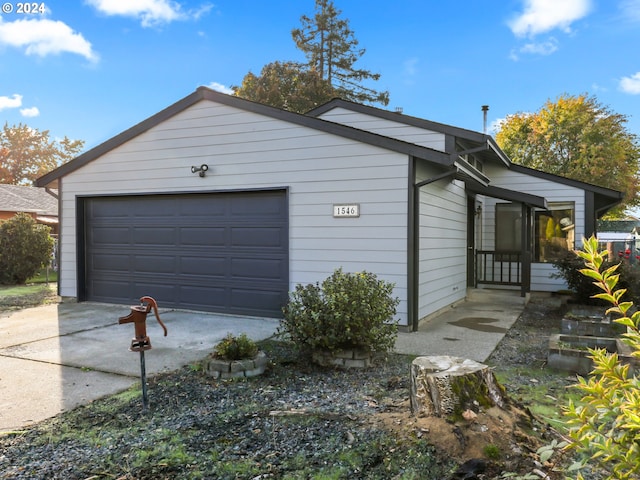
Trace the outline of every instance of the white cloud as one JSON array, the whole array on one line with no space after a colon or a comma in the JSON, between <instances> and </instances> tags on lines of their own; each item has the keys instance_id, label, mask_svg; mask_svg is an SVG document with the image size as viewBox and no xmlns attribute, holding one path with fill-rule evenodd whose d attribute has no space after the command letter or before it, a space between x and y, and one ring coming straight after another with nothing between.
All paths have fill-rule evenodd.
<instances>
[{"instance_id":1,"label":"white cloud","mask_svg":"<svg viewBox=\"0 0 640 480\"><path fill-rule=\"evenodd\" d=\"M413 57L408 59L403 62L403 69L405 74L409 76L414 76L417 72L417 66L419 62L419 60L417 57Z\"/></svg>"},{"instance_id":2,"label":"white cloud","mask_svg":"<svg viewBox=\"0 0 640 480\"><path fill-rule=\"evenodd\" d=\"M11 22L3 22L0 16L0 45L6 45L19 48L25 48L26 55L37 55L42 57L52 54L59 54L65 52L74 53L82 56L91 61L97 61L98 57L92 49L91 44L79 33L74 32L69 26L62 22L45 19L22 19Z\"/></svg>"},{"instance_id":3,"label":"white cloud","mask_svg":"<svg viewBox=\"0 0 640 480\"><path fill-rule=\"evenodd\" d=\"M21 115L25 117L36 117L40 115L40 110L36 107L31 107L29 108L25 108L20 110Z\"/></svg>"},{"instance_id":4,"label":"white cloud","mask_svg":"<svg viewBox=\"0 0 640 480\"><path fill-rule=\"evenodd\" d=\"M557 41L551 37L548 41L544 42L532 43L528 43L522 46L519 51L526 54L549 55L555 52L558 48Z\"/></svg>"},{"instance_id":5,"label":"white cloud","mask_svg":"<svg viewBox=\"0 0 640 480\"><path fill-rule=\"evenodd\" d=\"M524 12L512 20L508 24L514 34L519 37L530 36L558 29L569 32L572 23L587 15L591 9L591 0L525 0L525 5Z\"/></svg>"},{"instance_id":6,"label":"white cloud","mask_svg":"<svg viewBox=\"0 0 640 480\"><path fill-rule=\"evenodd\" d=\"M213 90L223 93L231 95L234 93L233 89L222 84L217 82L213 82L206 86Z\"/></svg>"},{"instance_id":7,"label":"white cloud","mask_svg":"<svg viewBox=\"0 0 640 480\"><path fill-rule=\"evenodd\" d=\"M122 16L134 18L140 20L143 27L150 27L172 22L178 20L184 20L188 18L198 19L203 15L209 12L214 6L210 4L204 4L196 9L184 11L180 3L170 0L91 0L87 0L87 3L95 8L100 12L109 16Z\"/></svg>"},{"instance_id":8,"label":"white cloud","mask_svg":"<svg viewBox=\"0 0 640 480\"><path fill-rule=\"evenodd\" d=\"M635 95L640 94L640 71L628 77L624 77L620 80L619 87L623 92Z\"/></svg>"},{"instance_id":9,"label":"white cloud","mask_svg":"<svg viewBox=\"0 0 640 480\"><path fill-rule=\"evenodd\" d=\"M619 7L622 13L622 18L627 21L640 22L640 0L622 0L619 5Z\"/></svg>"},{"instance_id":10,"label":"white cloud","mask_svg":"<svg viewBox=\"0 0 640 480\"><path fill-rule=\"evenodd\" d=\"M509 58L514 61L518 61L521 54L530 55L550 55L558 50L558 41L554 38L550 38L544 42L533 42L527 43L517 49L513 49L510 51Z\"/></svg>"},{"instance_id":11,"label":"white cloud","mask_svg":"<svg viewBox=\"0 0 640 480\"><path fill-rule=\"evenodd\" d=\"M0 96L0 112L4 109L13 108L19 108L22 104L22 95L15 94L11 97L5 96Z\"/></svg>"}]
</instances>

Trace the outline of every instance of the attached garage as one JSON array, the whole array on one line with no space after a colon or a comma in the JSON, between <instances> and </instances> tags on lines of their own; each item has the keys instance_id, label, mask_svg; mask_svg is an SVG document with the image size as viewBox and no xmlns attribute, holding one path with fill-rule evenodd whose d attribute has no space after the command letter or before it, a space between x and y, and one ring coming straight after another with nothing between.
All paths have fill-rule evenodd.
<instances>
[{"instance_id":1,"label":"attached garage","mask_svg":"<svg viewBox=\"0 0 640 480\"><path fill-rule=\"evenodd\" d=\"M151 295L164 307L169 307L235 314L276 317L281 315L281 307L286 300L288 288L288 215L286 190L242 192L132 195L118 196L83 197L78 199L80 230L83 234L80 258L86 264L80 270L86 278L80 280L81 299L109 303L130 303L144 295Z\"/></svg>"}]
</instances>

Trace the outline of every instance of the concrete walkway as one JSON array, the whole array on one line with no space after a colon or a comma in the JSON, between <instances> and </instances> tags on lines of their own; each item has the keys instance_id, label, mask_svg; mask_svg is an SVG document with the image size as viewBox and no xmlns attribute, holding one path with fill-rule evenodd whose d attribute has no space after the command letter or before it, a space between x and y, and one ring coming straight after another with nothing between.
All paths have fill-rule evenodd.
<instances>
[{"instance_id":1,"label":"concrete walkway","mask_svg":"<svg viewBox=\"0 0 640 480\"><path fill-rule=\"evenodd\" d=\"M526 303L525 299L519 292L477 289L468 291L466 301L449 308L421 324L417 332L407 333L399 333L395 350L399 353L414 355L448 355L471 359L482 363L486 361L508 330L520 316Z\"/></svg>"},{"instance_id":2,"label":"concrete walkway","mask_svg":"<svg viewBox=\"0 0 640 480\"><path fill-rule=\"evenodd\" d=\"M140 381L140 354L128 351L134 332L132 324L119 325L116 319L129 313L129 307L91 303L69 303L27 309L9 314L0 314L0 433L19 429L107 395L121 391ZM522 298L513 293L495 293L479 290L473 292L467 301L422 324L418 332L399 333L396 345L397 353L417 355L452 355L484 362L522 311L524 303ZM153 348L145 353L147 376L176 369L203 359L225 335L245 333L255 341L271 337L277 329L278 320L160 309L160 316L168 330L167 338L151 313L147 318L147 329Z\"/></svg>"}]
</instances>

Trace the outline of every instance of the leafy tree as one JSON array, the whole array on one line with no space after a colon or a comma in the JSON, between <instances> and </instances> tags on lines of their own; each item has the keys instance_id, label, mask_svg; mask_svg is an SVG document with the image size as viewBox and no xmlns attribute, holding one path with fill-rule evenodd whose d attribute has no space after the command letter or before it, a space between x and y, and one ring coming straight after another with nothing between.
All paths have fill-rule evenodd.
<instances>
[{"instance_id":1,"label":"leafy tree","mask_svg":"<svg viewBox=\"0 0 640 480\"><path fill-rule=\"evenodd\" d=\"M10 219L0 223L0 283L9 284L23 284L50 261L54 242L49 234L50 230L48 226L37 224L31 216L25 213L19 213Z\"/></svg>"},{"instance_id":2,"label":"leafy tree","mask_svg":"<svg viewBox=\"0 0 640 480\"><path fill-rule=\"evenodd\" d=\"M305 15L301 17L302 27L292 30L292 36L297 46L307 57L309 68L314 69L322 79L328 81L336 91L340 97L362 103L380 103L387 106L389 99L389 92L381 92L362 86L361 82L368 80L379 80L380 74L356 68L355 63L365 54L365 49L357 47L359 43L354 36L354 32L350 29L348 20L339 18L341 11L336 9L332 0L315 0L316 13L312 18Z\"/></svg>"},{"instance_id":3,"label":"leafy tree","mask_svg":"<svg viewBox=\"0 0 640 480\"><path fill-rule=\"evenodd\" d=\"M496 137L497 143L515 163L565 177L622 191L625 195L624 204L618 210L640 204L639 189L640 147L637 136L627 131L625 127L627 120L625 115L615 113L598 102L595 97L584 94L576 96L564 94L554 102L548 100L537 113L518 113L508 116L502 123Z\"/></svg>"},{"instance_id":4,"label":"leafy tree","mask_svg":"<svg viewBox=\"0 0 640 480\"><path fill-rule=\"evenodd\" d=\"M5 184L29 185L37 178L66 162L78 154L84 145L84 141L78 140L71 140L66 137L58 141L49 139L49 130L41 131L22 124L10 126L6 122L0 134L0 183Z\"/></svg>"},{"instance_id":5,"label":"leafy tree","mask_svg":"<svg viewBox=\"0 0 640 480\"><path fill-rule=\"evenodd\" d=\"M305 66L295 62L276 62L268 63L263 68L259 77L250 72L244 77L241 86L233 86L234 94L247 99L298 113L304 113L328 101L336 95L329 82L323 80L315 70L306 68Z\"/></svg>"}]
</instances>

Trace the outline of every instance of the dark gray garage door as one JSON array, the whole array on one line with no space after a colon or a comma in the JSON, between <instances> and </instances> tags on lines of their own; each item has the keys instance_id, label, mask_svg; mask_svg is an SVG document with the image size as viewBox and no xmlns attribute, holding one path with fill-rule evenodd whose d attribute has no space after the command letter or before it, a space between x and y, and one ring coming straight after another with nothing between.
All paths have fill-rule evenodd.
<instances>
[{"instance_id":1,"label":"dark gray garage door","mask_svg":"<svg viewBox=\"0 0 640 480\"><path fill-rule=\"evenodd\" d=\"M171 195L155 195L87 198L83 200L85 225L84 266L83 270L85 291L81 298L108 303L130 303L145 295L155 297L160 306L239 314L280 317L282 304L287 300L288 280L288 220L286 192L282 191Z\"/></svg>"}]
</instances>

